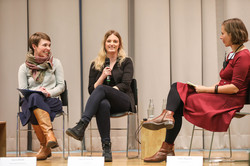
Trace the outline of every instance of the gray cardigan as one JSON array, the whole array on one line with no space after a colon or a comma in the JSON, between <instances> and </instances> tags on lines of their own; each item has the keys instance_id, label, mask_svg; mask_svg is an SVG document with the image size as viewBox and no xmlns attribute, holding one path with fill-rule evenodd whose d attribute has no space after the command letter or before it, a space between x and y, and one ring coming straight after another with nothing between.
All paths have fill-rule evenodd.
<instances>
[{"instance_id":1,"label":"gray cardigan","mask_svg":"<svg viewBox=\"0 0 250 166\"><path fill-rule=\"evenodd\" d=\"M34 80L29 72L29 67L28 69L25 63L24 63L19 67L18 76L18 80L19 88L21 89L25 89L36 90L41 87L41 86L46 88L46 90L50 93L51 97L57 97L63 92L65 88L64 81L64 73L62 65L59 59L53 58L53 69L49 69L45 72L45 76L43 82L40 84L35 82L35 80Z\"/></svg>"}]
</instances>

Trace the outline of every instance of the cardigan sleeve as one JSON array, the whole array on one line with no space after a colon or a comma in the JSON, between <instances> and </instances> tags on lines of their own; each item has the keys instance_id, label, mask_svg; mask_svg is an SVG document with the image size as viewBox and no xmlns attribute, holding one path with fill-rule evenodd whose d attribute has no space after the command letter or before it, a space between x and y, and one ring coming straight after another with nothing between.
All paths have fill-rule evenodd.
<instances>
[{"instance_id":1,"label":"cardigan sleeve","mask_svg":"<svg viewBox=\"0 0 250 166\"><path fill-rule=\"evenodd\" d=\"M23 89L27 89L28 87L27 73L26 69L26 65L24 63L19 67L18 74L18 88Z\"/></svg>"},{"instance_id":2,"label":"cardigan sleeve","mask_svg":"<svg viewBox=\"0 0 250 166\"><path fill-rule=\"evenodd\" d=\"M59 59L55 59L54 68L55 66L55 73L54 73L55 75L56 83L55 87L51 89L47 89L48 92L50 93L51 97L55 97L60 95L60 94L64 92L65 88L64 81L64 73L62 65Z\"/></svg>"}]
</instances>

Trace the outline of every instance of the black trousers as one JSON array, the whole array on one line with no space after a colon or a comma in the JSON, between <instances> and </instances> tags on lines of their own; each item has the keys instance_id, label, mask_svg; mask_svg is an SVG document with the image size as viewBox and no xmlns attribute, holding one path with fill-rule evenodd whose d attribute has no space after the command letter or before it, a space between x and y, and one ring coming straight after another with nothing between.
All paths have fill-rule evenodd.
<instances>
[{"instance_id":1,"label":"black trousers","mask_svg":"<svg viewBox=\"0 0 250 166\"><path fill-rule=\"evenodd\" d=\"M120 91L109 86L103 85L99 85L92 93L89 98L87 102L85 107L85 111L81 119L83 121L85 121L90 122L93 116L95 115L99 132L101 137L102 142L110 141L110 114L129 111L131 109L131 105L129 96L123 92Z\"/></svg>"},{"instance_id":2,"label":"black trousers","mask_svg":"<svg viewBox=\"0 0 250 166\"><path fill-rule=\"evenodd\" d=\"M183 103L181 99L177 90L177 83L173 83L171 86L171 88L168 95L166 109L174 112L174 116L175 122L174 128L167 130L166 133L165 142L170 143L168 144L173 144L177 136L178 135L182 125L183 107Z\"/></svg>"}]
</instances>

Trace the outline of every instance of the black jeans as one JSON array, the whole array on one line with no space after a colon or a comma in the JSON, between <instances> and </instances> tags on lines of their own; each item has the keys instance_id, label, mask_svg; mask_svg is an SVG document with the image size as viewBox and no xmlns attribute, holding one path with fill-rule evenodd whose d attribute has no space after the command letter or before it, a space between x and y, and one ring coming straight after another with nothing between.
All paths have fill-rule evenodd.
<instances>
[{"instance_id":1,"label":"black jeans","mask_svg":"<svg viewBox=\"0 0 250 166\"><path fill-rule=\"evenodd\" d=\"M99 132L101 137L102 142L110 141L110 114L129 111L131 109L131 105L129 96L123 92L120 91L109 86L103 85L99 85L92 93L89 98L86 104L85 111L81 119L83 121L85 121L90 122L93 116L95 115Z\"/></svg>"},{"instance_id":2,"label":"black jeans","mask_svg":"<svg viewBox=\"0 0 250 166\"><path fill-rule=\"evenodd\" d=\"M174 116L175 122L174 128L171 129L166 131L165 143L166 142L170 144L173 144L180 130L182 125L183 107L183 103L181 99L177 90L177 83L173 83L171 86L171 88L168 95L166 109L174 112Z\"/></svg>"}]
</instances>

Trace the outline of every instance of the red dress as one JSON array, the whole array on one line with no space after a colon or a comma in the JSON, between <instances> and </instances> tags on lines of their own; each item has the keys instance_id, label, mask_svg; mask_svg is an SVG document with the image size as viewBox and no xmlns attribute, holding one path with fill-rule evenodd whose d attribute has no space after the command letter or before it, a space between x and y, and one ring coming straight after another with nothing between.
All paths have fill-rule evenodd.
<instances>
[{"instance_id":1,"label":"red dress","mask_svg":"<svg viewBox=\"0 0 250 166\"><path fill-rule=\"evenodd\" d=\"M239 90L239 92L235 94L224 94L202 93L196 93L193 88L186 84L178 82L177 85L177 89L181 99L184 104L183 114L186 119L193 124L207 130L220 132L227 131L230 123L236 111L240 111L243 107L245 102L247 90L248 86L250 82L250 55L249 50L246 49L239 52L235 55L234 59L230 60L226 68L221 70L220 73L221 81L220 79L219 85L234 84Z\"/></svg>"}]
</instances>

